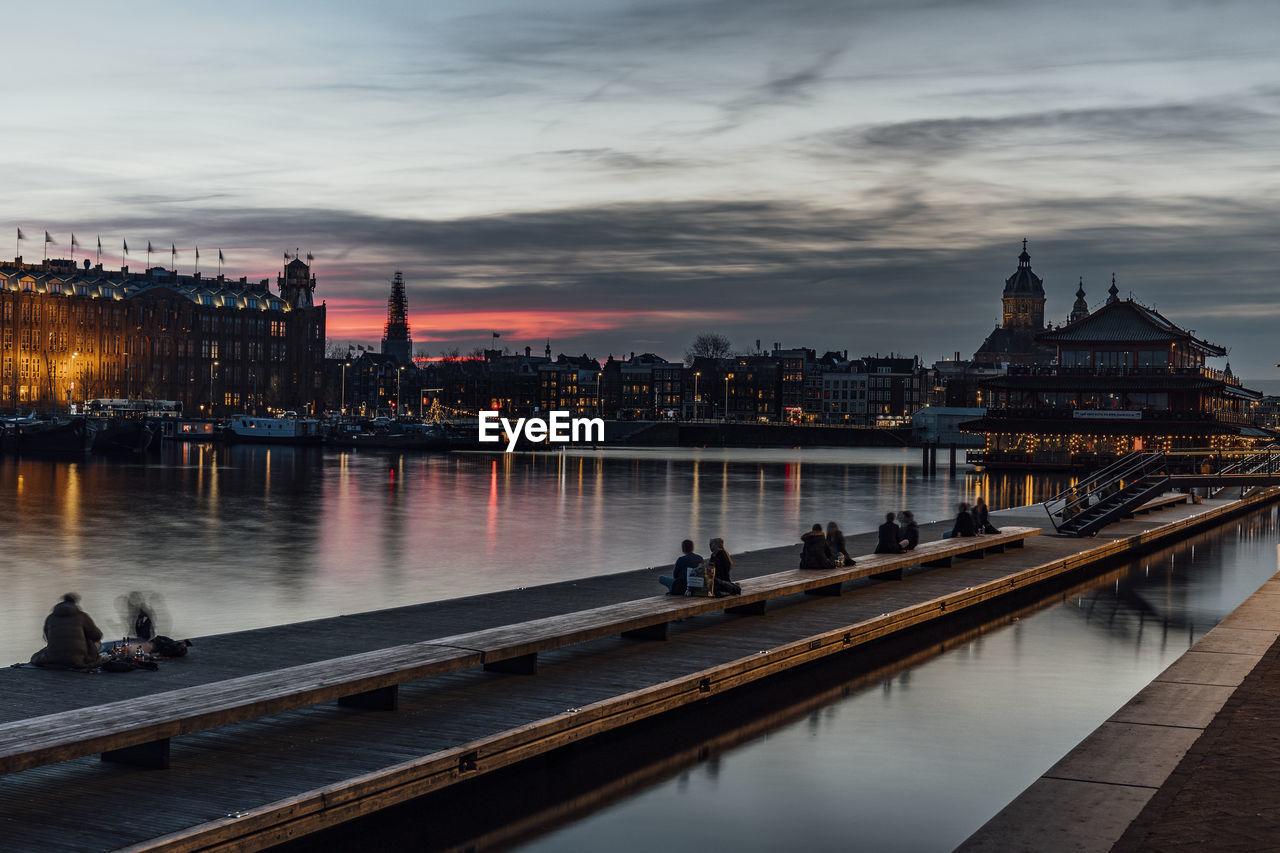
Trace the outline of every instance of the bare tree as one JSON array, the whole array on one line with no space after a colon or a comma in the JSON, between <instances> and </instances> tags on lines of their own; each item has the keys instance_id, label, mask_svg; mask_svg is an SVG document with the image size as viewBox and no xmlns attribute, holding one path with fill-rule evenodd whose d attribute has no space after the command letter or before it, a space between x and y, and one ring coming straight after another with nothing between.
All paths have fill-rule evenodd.
<instances>
[{"instance_id":1,"label":"bare tree","mask_svg":"<svg viewBox=\"0 0 1280 853\"><path fill-rule=\"evenodd\" d=\"M695 359L700 357L713 358L722 358L731 355L732 344L729 338L721 334L707 332L697 335L686 352L685 357L686 363L691 365Z\"/></svg>"},{"instance_id":2,"label":"bare tree","mask_svg":"<svg viewBox=\"0 0 1280 853\"><path fill-rule=\"evenodd\" d=\"M352 350L352 345L350 341L340 342L332 338L326 338L324 357L328 359L338 360L347 358Z\"/></svg>"}]
</instances>

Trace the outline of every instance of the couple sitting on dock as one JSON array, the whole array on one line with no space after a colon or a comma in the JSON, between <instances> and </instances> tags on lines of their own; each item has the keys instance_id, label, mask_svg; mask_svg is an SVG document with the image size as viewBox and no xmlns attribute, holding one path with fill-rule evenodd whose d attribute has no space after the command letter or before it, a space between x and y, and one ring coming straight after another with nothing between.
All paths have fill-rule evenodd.
<instances>
[{"instance_id":1,"label":"couple sitting on dock","mask_svg":"<svg viewBox=\"0 0 1280 853\"><path fill-rule=\"evenodd\" d=\"M688 539L682 541L681 546L682 554L674 563L672 576L660 576L659 582L668 588L670 595L690 595L688 579L690 570L702 570L706 573L702 576L712 578L712 593L717 597L742 594L740 586L731 580L733 561L724 546L724 538L712 538L709 543L711 556L705 559L694 552L694 543Z\"/></svg>"},{"instance_id":2,"label":"couple sitting on dock","mask_svg":"<svg viewBox=\"0 0 1280 853\"><path fill-rule=\"evenodd\" d=\"M886 513L886 521L878 527L878 542L875 550L876 554L893 553L902 553L913 550L917 547L920 534L912 512L903 510L901 517L903 523L900 527L896 522L897 515L892 512Z\"/></svg>"},{"instance_id":3,"label":"couple sitting on dock","mask_svg":"<svg viewBox=\"0 0 1280 853\"><path fill-rule=\"evenodd\" d=\"M982 497L978 497L975 504L971 509L967 503L961 502L958 508L958 512L951 531L944 533L943 538L960 537L969 537L981 534L996 534L1001 532L989 522L989 510L985 501Z\"/></svg>"},{"instance_id":4,"label":"couple sitting on dock","mask_svg":"<svg viewBox=\"0 0 1280 853\"><path fill-rule=\"evenodd\" d=\"M801 539L803 546L799 569L825 569L854 565L855 561L848 553L844 535L833 520L828 524L825 536L821 524L815 523L810 531L802 535Z\"/></svg>"}]
</instances>

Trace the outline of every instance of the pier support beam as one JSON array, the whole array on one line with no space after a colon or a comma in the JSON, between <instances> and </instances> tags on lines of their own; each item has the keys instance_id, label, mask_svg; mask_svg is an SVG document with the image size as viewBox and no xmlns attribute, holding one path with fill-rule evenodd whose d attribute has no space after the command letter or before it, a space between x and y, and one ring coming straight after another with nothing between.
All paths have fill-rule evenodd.
<instances>
[{"instance_id":1,"label":"pier support beam","mask_svg":"<svg viewBox=\"0 0 1280 853\"><path fill-rule=\"evenodd\" d=\"M398 703L398 685L389 685L389 686L342 697L337 700L339 706L368 710L396 710Z\"/></svg>"},{"instance_id":2,"label":"pier support beam","mask_svg":"<svg viewBox=\"0 0 1280 853\"><path fill-rule=\"evenodd\" d=\"M951 478L955 478L957 470L957 447L955 443L950 443L949 462L949 475Z\"/></svg>"},{"instance_id":3,"label":"pier support beam","mask_svg":"<svg viewBox=\"0 0 1280 853\"><path fill-rule=\"evenodd\" d=\"M952 566L952 557L949 556L930 561L923 562L921 565L927 568L946 568Z\"/></svg>"},{"instance_id":4,"label":"pier support beam","mask_svg":"<svg viewBox=\"0 0 1280 853\"><path fill-rule=\"evenodd\" d=\"M170 769L170 742L168 738L101 753L100 757L102 761L125 764L150 769Z\"/></svg>"},{"instance_id":5,"label":"pier support beam","mask_svg":"<svg viewBox=\"0 0 1280 853\"><path fill-rule=\"evenodd\" d=\"M667 640L669 636L669 622L664 622L659 624L622 632L621 636L628 639L647 640Z\"/></svg>"},{"instance_id":6,"label":"pier support beam","mask_svg":"<svg viewBox=\"0 0 1280 853\"><path fill-rule=\"evenodd\" d=\"M538 670L537 652L525 655L498 661L483 663L483 671L522 675L536 675Z\"/></svg>"},{"instance_id":7,"label":"pier support beam","mask_svg":"<svg viewBox=\"0 0 1280 853\"><path fill-rule=\"evenodd\" d=\"M726 608L725 613L741 615L764 615L767 610L768 599L750 603Z\"/></svg>"},{"instance_id":8,"label":"pier support beam","mask_svg":"<svg viewBox=\"0 0 1280 853\"><path fill-rule=\"evenodd\" d=\"M877 580L902 580L904 570L899 568L871 575L870 577Z\"/></svg>"},{"instance_id":9,"label":"pier support beam","mask_svg":"<svg viewBox=\"0 0 1280 853\"><path fill-rule=\"evenodd\" d=\"M810 589L804 591L806 595L823 596L838 596L842 595L842 582Z\"/></svg>"}]
</instances>

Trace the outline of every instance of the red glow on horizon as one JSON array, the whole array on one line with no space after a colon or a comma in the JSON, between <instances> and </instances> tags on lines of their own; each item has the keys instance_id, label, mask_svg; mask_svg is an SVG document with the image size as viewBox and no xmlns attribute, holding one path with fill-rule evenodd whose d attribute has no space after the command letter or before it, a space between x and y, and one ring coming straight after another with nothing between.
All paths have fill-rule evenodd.
<instances>
[{"instance_id":1,"label":"red glow on horizon","mask_svg":"<svg viewBox=\"0 0 1280 853\"><path fill-rule=\"evenodd\" d=\"M648 322L669 324L674 321L700 321L708 318L704 312L670 311L584 310L533 310L429 312L430 326L415 324L411 314L410 324L415 344L452 343L483 340L485 346L500 345L509 340L518 341L571 338L584 334L624 328ZM336 340L380 340L386 317L385 307L362 300L328 300L327 335ZM500 332L500 340L491 340L491 331Z\"/></svg>"}]
</instances>

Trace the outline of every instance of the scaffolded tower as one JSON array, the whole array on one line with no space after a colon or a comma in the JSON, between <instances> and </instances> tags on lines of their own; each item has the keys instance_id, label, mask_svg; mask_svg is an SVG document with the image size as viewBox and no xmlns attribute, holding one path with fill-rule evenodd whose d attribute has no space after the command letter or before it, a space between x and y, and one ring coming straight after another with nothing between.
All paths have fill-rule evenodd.
<instances>
[{"instance_id":1,"label":"scaffolded tower","mask_svg":"<svg viewBox=\"0 0 1280 853\"><path fill-rule=\"evenodd\" d=\"M412 345L407 314L407 301L403 277L401 271L395 271L391 291L388 300L388 313L381 346L382 354L394 357L403 365L411 365Z\"/></svg>"}]
</instances>

